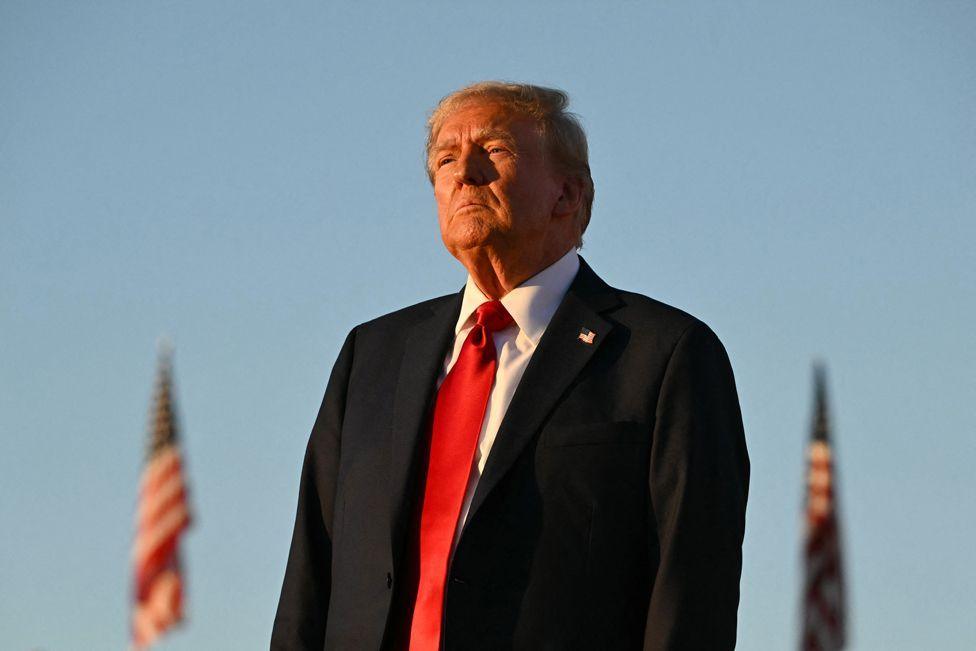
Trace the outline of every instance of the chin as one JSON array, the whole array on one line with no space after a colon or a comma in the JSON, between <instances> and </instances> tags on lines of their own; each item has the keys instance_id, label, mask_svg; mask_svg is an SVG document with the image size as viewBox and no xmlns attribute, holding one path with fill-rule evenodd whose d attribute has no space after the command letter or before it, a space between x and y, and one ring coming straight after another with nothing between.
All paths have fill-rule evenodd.
<instances>
[{"instance_id":1,"label":"chin","mask_svg":"<svg viewBox=\"0 0 976 651\"><path fill-rule=\"evenodd\" d=\"M445 229L442 230L442 239L446 247L452 252L478 248L490 244L499 234L498 224L494 220L486 219L484 215L463 213L459 215L455 215Z\"/></svg>"}]
</instances>

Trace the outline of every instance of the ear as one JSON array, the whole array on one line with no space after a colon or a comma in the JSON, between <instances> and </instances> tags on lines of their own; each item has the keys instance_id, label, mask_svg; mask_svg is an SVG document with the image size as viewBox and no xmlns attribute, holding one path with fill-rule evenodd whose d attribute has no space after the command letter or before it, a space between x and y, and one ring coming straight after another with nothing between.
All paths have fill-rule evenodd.
<instances>
[{"instance_id":1,"label":"ear","mask_svg":"<svg viewBox=\"0 0 976 651\"><path fill-rule=\"evenodd\" d=\"M552 213L554 217L570 216L575 215L579 210L582 200L583 180L577 176L567 176L562 179L561 193L554 206Z\"/></svg>"}]
</instances>

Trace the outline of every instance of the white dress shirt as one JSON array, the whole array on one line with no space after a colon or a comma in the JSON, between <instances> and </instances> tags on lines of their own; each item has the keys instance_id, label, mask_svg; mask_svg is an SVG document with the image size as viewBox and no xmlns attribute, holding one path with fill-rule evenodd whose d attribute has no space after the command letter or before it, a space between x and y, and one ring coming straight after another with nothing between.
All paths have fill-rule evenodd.
<instances>
[{"instance_id":1,"label":"white dress shirt","mask_svg":"<svg viewBox=\"0 0 976 651\"><path fill-rule=\"evenodd\" d=\"M474 493L500 426L523 373L551 319L580 268L576 249L571 249L564 256L502 297L500 301L514 320L514 325L492 334L497 355L496 374L487 405L452 547L456 545L466 520ZM458 358L465 339L475 324L474 311L483 303L489 301L469 275L466 284L460 313L455 329L455 340L451 351L446 357L438 382L438 388Z\"/></svg>"}]
</instances>

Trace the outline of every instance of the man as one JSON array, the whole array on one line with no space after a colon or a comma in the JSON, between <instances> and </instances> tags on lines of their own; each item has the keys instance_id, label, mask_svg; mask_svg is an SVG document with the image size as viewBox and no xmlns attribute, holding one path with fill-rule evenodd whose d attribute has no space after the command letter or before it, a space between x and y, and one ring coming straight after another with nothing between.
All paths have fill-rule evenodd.
<instances>
[{"instance_id":1,"label":"man","mask_svg":"<svg viewBox=\"0 0 976 651\"><path fill-rule=\"evenodd\" d=\"M463 649L728 649L734 646L749 465L733 377L725 350L708 326L673 307L606 285L575 252L589 219L593 195L585 136L559 90L489 81L465 88L444 98L429 120L428 161L443 243L470 273L463 292L427 301L358 326L346 337L306 449L295 529L271 643L272 649Z\"/></svg>"}]
</instances>

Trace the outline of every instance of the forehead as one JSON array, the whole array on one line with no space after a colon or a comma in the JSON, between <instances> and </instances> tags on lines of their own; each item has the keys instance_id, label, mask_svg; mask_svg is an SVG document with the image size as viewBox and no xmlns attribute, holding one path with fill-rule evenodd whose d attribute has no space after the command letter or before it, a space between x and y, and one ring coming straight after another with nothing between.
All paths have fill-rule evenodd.
<instances>
[{"instance_id":1,"label":"forehead","mask_svg":"<svg viewBox=\"0 0 976 651\"><path fill-rule=\"evenodd\" d=\"M519 140L537 139L540 134L537 122L532 118L514 111L509 107L497 101L470 100L446 114L440 124L436 136L436 144L443 144L461 139L470 138L476 140L480 137L503 135Z\"/></svg>"}]
</instances>

